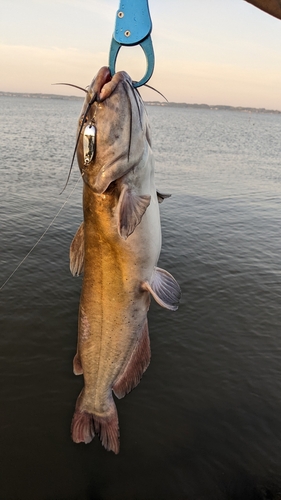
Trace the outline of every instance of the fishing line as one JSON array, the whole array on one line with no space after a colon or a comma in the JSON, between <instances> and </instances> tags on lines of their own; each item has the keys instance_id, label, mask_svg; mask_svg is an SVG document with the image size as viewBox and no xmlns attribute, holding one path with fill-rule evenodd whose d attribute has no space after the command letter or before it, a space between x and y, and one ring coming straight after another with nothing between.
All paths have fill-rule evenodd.
<instances>
[{"instance_id":1,"label":"fishing line","mask_svg":"<svg viewBox=\"0 0 281 500\"><path fill-rule=\"evenodd\" d=\"M25 256L6 280L2 285L0 288L0 292L2 290L16 272L25 261L28 257L33 251L43 238L59 215L61 211L62 211L69 199L72 195L77 185L81 178L82 177L79 177L76 182L72 190L66 199L63 203L61 207L52 220L48 226L33 246L28 252Z\"/></svg>"}]
</instances>

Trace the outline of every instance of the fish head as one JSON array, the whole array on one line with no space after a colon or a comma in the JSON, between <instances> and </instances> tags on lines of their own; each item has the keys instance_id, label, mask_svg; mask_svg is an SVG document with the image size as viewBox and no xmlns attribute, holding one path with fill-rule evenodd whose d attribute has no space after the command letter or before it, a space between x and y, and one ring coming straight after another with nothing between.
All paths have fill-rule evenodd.
<instances>
[{"instance_id":1,"label":"fish head","mask_svg":"<svg viewBox=\"0 0 281 500\"><path fill-rule=\"evenodd\" d=\"M111 183L122 177L132 169L141 163L151 144L149 125L146 111L140 94L133 86L130 76L122 70L111 77L109 68L103 67L99 71L89 87L83 106L78 125L78 136L77 157L79 166L84 182L95 192L100 194L105 192Z\"/></svg>"}]
</instances>

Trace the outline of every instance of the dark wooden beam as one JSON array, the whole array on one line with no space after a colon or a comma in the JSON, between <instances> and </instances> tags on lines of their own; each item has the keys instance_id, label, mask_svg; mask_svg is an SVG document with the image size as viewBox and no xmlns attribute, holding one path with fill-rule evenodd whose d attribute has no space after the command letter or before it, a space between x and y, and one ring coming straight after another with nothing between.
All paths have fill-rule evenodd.
<instances>
[{"instance_id":1,"label":"dark wooden beam","mask_svg":"<svg viewBox=\"0 0 281 500\"><path fill-rule=\"evenodd\" d=\"M269 14L281 20L281 0L245 0L249 3Z\"/></svg>"}]
</instances>

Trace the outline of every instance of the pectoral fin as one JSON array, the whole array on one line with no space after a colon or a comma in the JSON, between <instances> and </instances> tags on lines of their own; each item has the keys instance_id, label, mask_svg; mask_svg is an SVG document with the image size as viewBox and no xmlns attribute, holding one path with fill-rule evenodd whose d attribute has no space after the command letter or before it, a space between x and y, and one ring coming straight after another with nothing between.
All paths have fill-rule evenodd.
<instances>
[{"instance_id":1,"label":"pectoral fin","mask_svg":"<svg viewBox=\"0 0 281 500\"><path fill-rule=\"evenodd\" d=\"M181 291L179 286L177 282L171 274L161 268L155 267L152 278L151 283L146 282L143 284L143 288L149 291L159 305L170 310L174 311L178 309L179 302L181 295Z\"/></svg>"},{"instance_id":2,"label":"pectoral fin","mask_svg":"<svg viewBox=\"0 0 281 500\"><path fill-rule=\"evenodd\" d=\"M159 204L163 202L164 200L165 199L171 197L171 194L167 194L161 193L157 190L156 190L158 202Z\"/></svg>"},{"instance_id":3,"label":"pectoral fin","mask_svg":"<svg viewBox=\"0 0 281 500\"><path fill-rule=\"evenodd\" d=\"M132 234L136 227L140 222L146 210L150 203L151 197L150 195L138 195L130 189L125 184L121 192L117 207L117 217L118 231L120 236L125 239Z\"/></svg>"},{"instance_id":4,"label":"pectoral fin","mask_svg":"<svg viewBox=\"0 0 281 500\"><path fill-rule=\"evenodd\" d=\"M73 276L79 276L83 272L84 264L84 223L82 222L75 235L70 246L70 255L69 253L70 261L70 270Z\"/></svg>"}]
</instances>

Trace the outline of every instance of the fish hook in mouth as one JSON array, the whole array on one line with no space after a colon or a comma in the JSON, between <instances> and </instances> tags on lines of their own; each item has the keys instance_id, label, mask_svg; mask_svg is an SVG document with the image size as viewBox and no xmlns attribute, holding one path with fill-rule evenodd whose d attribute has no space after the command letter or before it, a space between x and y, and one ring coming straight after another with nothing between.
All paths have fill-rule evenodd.
<instances>
[{"instance_id":1,"label":"fish hook in mouth","mask_svg":"<svg viewBox=\"0 0 281 500\"><path fill-rule=\"evenodd\" d=\"M87 117L87 115L91 106L95 101L97 98L97 93L94 93L89 103L86 111L83 117L83 118L79 131L74 150L69 171L66 182L60 194L61 195L67 187L72 170L77 149L82 130L84 124L85 124ZM59 82L61 83L55 83L51 85L64 85L73 87L83 91L88 94L88 90L84 88L77 85L63 82Z\"/></svg>"},{"instance_id":2,"label":"fish hook in mouth","mask_svg":"<svg viewBox=\"0 0 281 500\"><path fill-rule=\"evenodd\" d=\"M94 102L101 102L108 97L108 92L107 91L103 97L102 92L106 84L111 82L112 79L110 74L108 68L105 67L103 72L101 76L98 74L95 81L93 89L93 94L89 102L86 110L83 117L79 130L73 154L69 171L65 185L60 194L62 194L66 188L68 184L72 170L77 149L78 145L81 135L83 127L87 120L87 116L90 109ZM79 88L87 93L90 92L86 90L71 84L65 84ZM130 153L130 148L131 140L130 138L128 157ZM110 89L110 95L114 90L116 86L114 86L113 89Z\"/></svg>"},{"instance_id":3,"label":"fish hook in mouth","mask_svg":"<svg viewBox=\"0 0 281 500\"><path fill-rule=\"evenodd\" d=\"M67 187L73 167L74 161L83 127L87 120L87 116L90 109L94 102L102 102L113 93L119 82L122 82L129 101L130 122L129 135L129 145L127 153L127 157L129 161L131 147L132 133L132 107L129 95L129 91L131 91L135 100L138 110L140 123L142 123L140 108L135 91L141 97L138 91L133 86L133 81L132 83L124 77L124 73L122 72L116 74L112 77L108 67L103 67L94 79L94 82L92 91L93 93L83 117L79 130L71 162L69 171L66 182L60 194L62 194ZM78 89L90 95L91 95L91 89L88 90L77 85L62 82L53 84L54 85L67 85ZM145 84L143 85L150 88L159 94L168 102L165 96L157 90L149 85ZM130 90L128 89L127 85L129 86Z\"/></svg>"},{"instance_id":4,"label":"fish hook in mouth","mask_svg":"<svg viewBox=\"0 0 281 500\"><path fill-rule=\"evenodd\" d=\"M68 184L72 170L77 149L78 145L81 135L83 127L87 119L87 115L91 107L95 101L100 102L102 101L101 96L102 91L104 86L112 80L111 74L108 67L103 67L98 73L96 77L94 78L94 82L92 91L93 93L83 117L79 130L73 154L69 171L65 185L60 194L62 194L66 188ZM91 96L91 89L87 90L75 85L70 84L66 83L60 83L63 85L68 85L79 89L85 92Z\"/></svg>"},{"instance_id":5,"label":"fish hook in mouth","mask_svg":"<svg viewBox=\"0 0 281 500\"><path fill-rule=\"evenodd\" d=\"M77 150L78 145L83 127L87 120L87 115L91 106L97 99L97 95L98 94L94 93L88 105L85 113L84 114L79 130L73 154L69 171L65 185L60 194L62 194L66 188L69 181L73 166L75 157Z\"/></svg>"}]
</instances>

